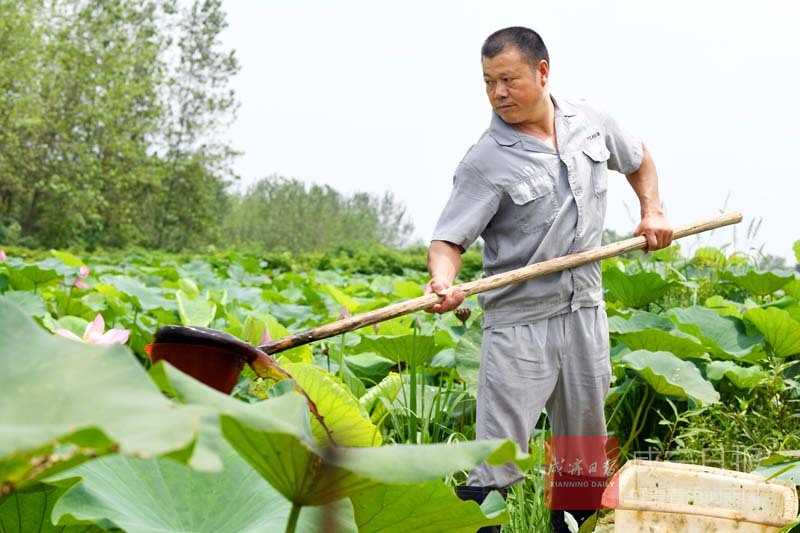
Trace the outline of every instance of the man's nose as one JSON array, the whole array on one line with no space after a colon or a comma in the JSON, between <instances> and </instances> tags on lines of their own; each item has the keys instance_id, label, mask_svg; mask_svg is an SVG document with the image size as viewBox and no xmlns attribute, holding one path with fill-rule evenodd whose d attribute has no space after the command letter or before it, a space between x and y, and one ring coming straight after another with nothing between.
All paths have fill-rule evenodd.
<instances>
[{"instance_id":1,"label":"man's nose","mask_svg":"<svg viewBox=\"0 0 800 533\"><path fill-rule=\"evenodd\" d=\"M494 98L504 98L508 96L507 86L502 81L498 81L495 85L494 90Z\"/></svg>"}]
</instances>

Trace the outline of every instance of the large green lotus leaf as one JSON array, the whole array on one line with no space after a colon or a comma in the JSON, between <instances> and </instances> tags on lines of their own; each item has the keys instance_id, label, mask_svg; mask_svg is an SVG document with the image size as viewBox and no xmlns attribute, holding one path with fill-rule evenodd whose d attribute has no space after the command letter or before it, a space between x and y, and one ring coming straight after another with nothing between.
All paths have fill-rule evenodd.
<instances>
[{"instance_id":1,"label":"large green lotus leaf","mask_svg":"<svg viewBox=\"0 0 800 533\"><path fill-rule=\"evenodd\" d=\"M279 492L287 499L299 505L318 505L330 503L373 485L374 481L362 478L349 471L331 465L323 460L323 452L315 443L304 440L291 432L273 424L267 425L259 424L259 430L234 418L223 414L221 418L222 433L239 454L243 457ZM296 397L291 410L285 410L284 418L288 420L309 416L301 397L294 394L288 394L279 398ZM329 453L336 449L328 447Z\"/></svg>"},{"instance_id":2,"label":"large green lotus leaf","mask_svg":"<svg viewBox=\"0 0 800 533\"><path fill-rule=\"evenodd\" d=\"M188 447L194 439L198 421L195 413L179 407L163 396L128 348L120 345L105 347L86 344L50 334L29 319L13 304L0 300L0 407L0 458L16 455L51 443L64 435L73 434L83 428L94 428L95 440L105 447L108 443L104 435L116 442L124 453L147 455L159 454ZM18 473L20 479L31 479L31 474L40 475L31 464L31 472Z\"/></svg>"},{"instance_id":3,"label":"large green lotus leaf","mask_svg":"<svg viewBox=\"0 0 800 533\"><path fill-rule=\"evenodd\" d=\"M787 307L784 309L791 317L793 319L796 321L800 322L800 305L794 305Z\"/></svg>"},{"instance_id":4,"label":"large green lotus leaf","mask_svg":"<svg viewBox=\"0 0 800 533\"><path fill-rule=\"evenodd\" d=\"M744 318L752 323L762 332L767 343L771 346L774 353L780 357L786 357L791 355L800 354L800 322L796 321L786 310L771 307L763 309L755 308L745 312Z\"/></svg>"},{"instance_id":5,"label":"large green lotus leaf","mask_svg":"<svg viewBox=\"0 0 800 533\"><path fill-rule=\"evenodd\" d=\"M137 279L124 276L104 275L99 279L105 284L114 288L137 305L144 310L150 310L158 308L169 310L175 310L175 301L168 299L163 296L163 290L159 288L148 287L144 285Z\"/></svg>"},{"instance_id":6,"label":"large green lotus leaf","mask_svg":"<svg viewBox=\"0 0 800 533\"><path fill-rule=\"evenodd\" d=\"M285 532L292 504L285 499L227 445L223 454L224 469L218 473L203 473L166 458L137 459L119 455L108 456L87 463L53 478L47 482L71 486L55 506L52 520L65 525L80 520L123 529L129 533L201 532ZM344 499L330 504L328 512L335 520L336 531L356 533L351 502ZM303 508L297 526L297 531L323 533L322 508Z\"/></svg>"},{"instance_id":7,"label":"large green lotus leaf","mask_svg":"<svg viewBox=\"0 0 800 533\"><path fill-rule=\"evenodd\" d=\"M469 387L473 391L477 390L478 375L481 356L481 346L483 334L483 330L478 320L474 321L468 328L459 340L455 350L456 369L460 377Z\"/></svg>"},{"instance_id":8,"label":"large green lotus leaf","mask_svg":"<svg viewBox=\"0 0 800 533\"><path fill-rule=\"evenodd\" d=\"M688 336L685 337L680 335L680 331L672 332L668 332L653 329L616 335L616 339L633 351L639 350L660 351L665 351L670 352L684 359L702 357L708 350L702 345Z\"/></svg>"},{"instance_id":9,"label":"large green lotus leaf","mask_svg":"<svg viewBox=\"0 0 800 533\"><path fill-rule=\"evenodd\" d=\"M361 303L348 295L343 291L332 285L321 285L319 290L330 296L338 305L347 309L349 313L358 313L361 309Z\"/></svg>"},{"instance_id":10,"label":"large green lotus leaf","mask_svg":"<svg viewBox=\"0 0 800 533\"><path fill-rule=\"evenodd\" d=\"M374 352L393 361L409 363L415 356L417 364L429 363L433 357L441 348L437 346L433 335L410 334L397 336L381 335L365 335L361 337L361 341L354 349L354 353Z\"/></svg>"},{"instance_id":11,"label":"large green lotus leaf","mask_svg":"<svg viewBox=\"0 0 800 533\"><path fill-rule=\"evenodd\" d=\"M381 485L351 496L359 533L405 533L411 531L418 533L473 533L479 528L508 522L508 514L502 498L498 496L499 507L484 515L486 505L480 507L474 502L462 501L441 480L412 485Z\"/></svg>"},{"instance_id":12,"label":"large green lotus leaf","mask_svg":"<svg viewBox=\"0 0 800 533\"><path fill-rule=\"evenodd\" d=\"M398 394L403 388L403 380L399 373L392 372L388 375L379 383L367 391L359 400L360 403L370 416L370 420L375 424L379 425L386 415Z\"/></svg>"},{"instance_id":13,"label":"large green lotus leaf","mask_svg":"<svg viewBox=\"0 0 800 533\"><path fill-rule=\"evenodd\" d=\"M681 330L694 336L701 340L714 356L724 359L759 360L763 355L763 339L762 335L752 336L746 334L744 323L735 317L724 317L712 310L701 306L693 306L688 308L674 308L667 311L667 315L673 318Z\"/></svg>"},{"instance_id":14,"label":"large green lotus leaf","mask_svg":"<svg viewBox=\"0 0 800 533\"><path fill-rule=\"evenodd\" d=\"M659 298L670 288L671 284L665 281L659 274L651 272L641 272L634 274L626 274L614 266L603 271L603 285L608 290L607 299L621 302L628 307L638 308L643 307Z\"/></svg>"},{"instance_id":15,"label":"large green lotus leaf","mask_svg":"<svg viewBox=\"0 0 800 533\"><path fill-rule=\"evenodd\" d=\"M44 445L36 448L28 449L0 458L0 482L7 482L19 488L29 486L34 480L75 466L94 457L114 452L117 445L102 432L94 428L86 428L67 435L63 435Z\"/></svg>"},{"instance_id":16,"label":"large green lotus leaf","mask_svg":"<svg viewBox=\"0 0 800 533\"><path fill-rule=\"evenodd\" d=\"M289 336L290 334L289 330L270 315L264 314L258 316L266 325L268 333L272 339L277 339ZM312 349L307 345L304 345L281 352L281 356L295 362L310 362L313 357Z\"/></svg>"},{"instance_id":17,"label":"large green lotus leaf","mask_svg":"<svg viewBox=\"0 0 800 533\"><path fill-rule=\"evenodd\" d=\"M673 322L666 317L643 311L634 311L630 318L626 319L620 316L609 317L609 331L616 340L624 344L633 351L641 349L652 351L668 351L682 358L690 358L702 356L708 351L698 339L679 330Z\"/></svg>"},{"instance_id":18,"label":"large green lotus leaf","mask_svg":"<svg viewBox=\"0 0 800 533\"><path fill-rule=\"evenodd\" d=\"M719 393L714 389L713 385L704 379L696 366L690 362L682 360L670 352L650 352L646 350L639 350L627 354L621 357L621 362L640 376L659 394L681 398L691 398L701 405L713 404L719 401Z\"/></svg>"},{"instance_id":19,"label":"large green lotus leaf","mask_svg":"<svg viewBox=\"0 0 800 533\"><path fill-rule=\"evenodd\" d=\"M179 290L183 292L185 296L187 296L191 299L197 299L200 295L200 291L195 282L190 279L186 278L180 278L178 281Z\"/></svg>"},{"instance_id":20,"label":"large green lotus leaf","mask_svg":"<svg viewBox=\"0 0 800 533\"><path fill-rule=\"evenodd\" d=\"M723 275L723 279L730 281L746 291L759 296L765 296L771 294L780 289L795 278L793 275L783 276L779 276L771 272L758 272L754 270L749 270L743 275L737 275L727 271Z\"/></svg>"},{"instance_id":21,"label":"large green lotus leaf","mask_svg":"<svg viewBox=\"0 0 800 533\"><path fill-rule=\"evenodd\" d=\"M289 325L293 325L299 328L314 325L319 319L314 313L312 308L306 305L302 305L285 303L270 303L264 305L264 309L278 320ZM242 301L251 305L260 297L243 299L241 298L234 298L232 292L232 299Z\"/></svg>"},{"instance_id":22,"label":"large green lotus leaf","mask_svg":"<svg viewBox=\"0 0 800 533\"><path fill-rule=\"evenodd\" d=\"M37 484L0 498L0 530L4 533L27 533L35 531L41 533L98 533L106 530L94 525L57 526L52 524L50 518L52 510L58 499L64 492L63 488L42 484Z\"/></svg>"},{"instance_id":23,"label":"large green lotus leaf","mask_svg":"<svg viewBox=\"0 0 800 533\"><path fill-rule=\"evenodd\" d=\"M65 265L69 267L78 267L85 266L82 260L73 254L68 252L51 249L50 254L57 259L61 261Z\"/></svg>"},{"instance_id":24,"label":"large green lotus leaf","mask_svg":"<svg viewBox=\"0 0 800 533\"><path fill-rule=\"evenodd\" d=\"M178 310L182 325L187 326L195 326L208 327L215 315L217 306L213 302L199 298L192 299L182 290L176 291L176 298Z\"/></svg>"},{"instance_id":25,"label":"large green lotus leaf","mask_svg":"<svg viewBox=\"0 0 800 533\"><path fill-rule=\"evenodd\" d=\"M407 315L384 321L370 326L369 325L356 331L362 335L368 335L376 333L392 336L409 335L413 333L414 323L415 317L411 315Z\"/></svg>"},{"instance_id":26,"label":"large green lotus leaf","mask_svg":"<svg viewBox=\"0 0 800 533\"><path fill-rule=\"evenodd\" d=\"M89 323L89 321L83 318L76 316L69 315L60 318L53 323L58 328L64 329L70 331L80 338L84 335L86 328Z\"/></svg>"},{"instance_id":27,"label":"large green lotus leaf","mask_svg":"<svg viewBox=\"0 0 800 533\"><path fill-rule=\"evenodd\" d=\"M206 261L195 260L191 262L182 264L178 268L179 276L183 278L190 278L196 281L198 285L207 288L214 288L220 285L220 279L215 273L211 265Z\"/></svg>"},{"instance_id":28,"label":"large green lotus leaf","mask_svg":"<svg viewBox=\"0 0 800 533\"><path fill-rule=\"evenodd\" d=\"M800 240L797 240L793 245L793 251L794 251L797 262L800 263Z\"/></svg>"},{"instance_id":29,"label":"large green lotus leaf","mask_svg":"<svg viewBox=\"0 0 800 533\"><path fill-rule=\"evenodd\" d=\"M447 348L443 349L436 354L431 361L430 366L434 368L446 370L456 370L456 365L455 352L454 348L457 343L451 348ZM443 331L437 331L437 333L446 333Z\"/></svg>"},{"instance_id":30,"label":"large green lotus leaf","mask_svg":"<svg viewBox=\"0 0 800 533\"><path fill-rule=\"evenodd\" d=\"M278 432L292 435L306 446L317 447L311 432L306 400L297 394L289 394L261 402L250 404L237 400L198 381L167 363L162 361L152 367L150 373L153 379L164 392L197 414L200 422L191 460L188 465L198 468L202 466L207 470L222 468L219 458L224 439L221 434L219 420L221 414L236 416L239 420Z\"/></svg>"},{"instance_id":31,"label":"large green lotus leaf","mask_svg":"<svg viewBox=\"0 0 800 533\"><path fill-rule=\"evenodd\" d=\"M713 381L719 381L726 377L738 388L743 389L750 389L757 386L767 375L759 365L744 367L737 365L731 361L712 361L706 368L706 377Z\"/></svg>"},{"instance_id":32,"label":"large green lotus leaf","mask_svg":"<svg viewBox=\"0 0 800 533\"><path fill-rule=\"evenodd\" d=\"M41 295L35 292L25 291L8 291L0 295L0 300L4 300L12 303L20 308L27 316L43 318L49 316L45 302Z\"/></svg>"},{"instance_id":33,"label":"large green lotus leaf","mask_svg":"<svg viewBox=\"0 0 800 533\"><path fill-rule=\"evenodd\" d=\"M676 329L675 324L665 316L644 311L634 310L627 319L618 315L608 318L609 333L625 333L634 332L651 329L656 329L669 332Z\"/></svg>"},{"instance_id":34,"label":"large green lotus leaf","mask_svg":"<svg viewBox=\"0 0 800 533\"><path fill-rule=\"evenodd\" d=\"M494 466L513 462L523 471L527 470L533 460L530 455L520 453L513 441L487 440L422 445L398 445L394 444L368 448L349 448L339 449L332 462L338 467L347 469L363 477L390 484L411 484L438 479L457 471L469 470L484 460Z\"/></svg>"},{"instance_id":35,"label":"large green lotus leaf","mask_svg":"<svg viewBox=\"0 0 800 533\"><path fill-rule=\"evenodd\" d=\"M231 301L235 301L243 305L251 308L262 301L262 289L258 287L251 287L245 286L231 285L227 287L228 295Z\"/></svg>"},{"instance_id":36,"label":"large green lotus leaf","mask_svg":"<svg viewBox=\"0 0 800 533\"><path fill-rule=\"evenodd\" d=\"M440 347L441 350L452 349L456 348L459 338L466 331L465 327L461 335L455 336L453 331L452 333L452 328L442 329L437 328L433 332L435 344Z\"/></svg>"},{"instance_id":37,"label":"large green lotus leaf","mask_svg":"<svg viewBox=\"0 0 800 533\"><path fill-rule=\"evenodd\" d=\"M314 403L338 446L376 446L381 444L382 440L380 431L371 421L368 413L352 393L339 379L318 367L303 363L290 363L283 366L306 392ZM312 432L317 442L324 446L331 444L325 430L316 418L312 416L311 421Z\"/></svg>"},{"instance_id":38,"label":"large green lotus leaf","mask_svg":"<svg viewBox=\"0 0 800 533\"><path fill-rule=\"evenodd\" d=\"M271 425L254 421L256 425L251 425L224 414L221 419L223 434L236 450L274 487L289 500L299 505L318 505L330 502L380 484L389 483L411 484L438 479L453 472L470 469L485 459L495 465L513 461L524 470L530 465L530 456L518 456L516 445L510 441L476 441L467 443L430 445L394 445L366 448L328 448L324 451L314 444ZM283 409L284 419L289 420L308 415L303 409L304 405L301 401L292 409ZM297 394L287 394L286 396L302 400Z\"/></svg>"},{"instance_id":39,"label":"large green lotus leaf","mask_svg":"<svg viewBox=\"0 0 800 533\"><path fill-rule=\"evenodd\" d=\"M728 300L719 295L714 295L705 300L705 306L713 310L721 316L731 316L741 318L742 313L744 310L744 306L740 303Z\"/></svg>"},{"instance_id":40,"label":"large green lotus leaf","mask_svg":"<svg viewBox=\"0 0 800 533\"><path fill-rule=\"evenodd\" d=\"M346 366L357 376L362 379L367 383L376 383L385 377L396 363L386 358L374 353L362 353L345 356Z\"/></svg>"},{"instance_id":41,"label":"large green lotus leaf","mask_svg":"<svg viewBox=\"0 0 800 533\"><path fill-rule=\"evenodd\" d=\"M785 294L794 298L800 301L800 280L796 279L786 284L783 288Z\"/></svg>"},{"instance_id":42,"label":"large green lotus leaf","mask_svg":"<svg viewBox=\"0 0 800 533\"><path fill-rule=\"evenodd\" d=\"M396 276L384 275L377 275L372 277L368 287L375 293L389 295L394 293L394 283L400 279Z\"/></svg>"},{"instance_id":43,"label":"large green lotus leaf","mask_svg":"<svg viewBox=\"0 0 800 533\"><path fill-rule=\"evenodd\" d=\"M691 263L700 266L718 266L724 264L726 261L726 257L724 253L718 249L713 247L702 247L697 250L692 258Z\"/></svg>"},{"instance_id":44,"label":"large green lotus leaf","mask_svg":"<svg viewBox=\"0 0 800 533\"><path fill-rule=\"evenodd\" d=\"M24 291L33 291L49 283L54 281L60 277L59 273L56 271L56 267L64 265L53 257L35 264L27 264L16 258L12 258L7 261L7 273L9 280L9 284L12 289Z\"/></svg>"},{"instance_id":45,"label":"large green lotus leaf","mask_svg":"<svg viewBox=\"0 0 800 533\"><path fill-rule=\"evenodd\" d=\"M423 286L418 283L411 281L398 281L393 284L394 294L398 297L404 299L412 299L423 295L424 291Z\"/></svg>"}]
</instances>

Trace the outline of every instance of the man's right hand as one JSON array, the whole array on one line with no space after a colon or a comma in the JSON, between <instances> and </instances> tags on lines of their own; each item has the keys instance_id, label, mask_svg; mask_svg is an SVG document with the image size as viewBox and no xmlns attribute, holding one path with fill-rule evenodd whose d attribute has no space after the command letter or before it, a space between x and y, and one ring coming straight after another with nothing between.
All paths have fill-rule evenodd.
<instances>
[{"instance_id":1,"label":"man's right hand","mask_svg":"<svg viewBox=\"0 0 800 533\"><path fill-rule=\"evenodd\" d=\"M452 287L449 281L439 278L433 278L426 284L424 292L426 294L434 293L445 298L442 301L426 309L426 312L435 313L444 313L453 310L462 304L466 296L462 290Z\"/></svg>"}]
</instances>

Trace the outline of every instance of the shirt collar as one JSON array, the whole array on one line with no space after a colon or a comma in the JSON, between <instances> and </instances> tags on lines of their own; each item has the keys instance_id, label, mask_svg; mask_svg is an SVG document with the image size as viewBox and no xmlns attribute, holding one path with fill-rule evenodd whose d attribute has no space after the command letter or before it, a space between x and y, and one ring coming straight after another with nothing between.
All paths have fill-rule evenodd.
<instances>
[{"instance_id":1,"label":"shirt collar","mask_svg":"<svg viewBox=\"0 0 800 533\"><path fill-rule=\"evenodd\" d=\"M560 114L565 117L574 117L577 113L576 109L568 102L564 99L558 99L554 96L550 95L551 99L555 105L555 109L556 115Z\"/></svg>"},{"instance_id":2,"label":"shirt collar","mask_svg":"<svg viewBox=\"0 0 800 533\"><path fill-rule=\"evenodd\" d=\"M496 142L503 146L511 146L521 141L523 149L531 151L541 151L535 141L528 137L522 135L492 110L492 117L489 130L489 133ZM564 100L558 100L552 95L550 95L551 99L555 105L555 117L572 117L576 115L576 109Z\"/></svg>"}]
</instances>

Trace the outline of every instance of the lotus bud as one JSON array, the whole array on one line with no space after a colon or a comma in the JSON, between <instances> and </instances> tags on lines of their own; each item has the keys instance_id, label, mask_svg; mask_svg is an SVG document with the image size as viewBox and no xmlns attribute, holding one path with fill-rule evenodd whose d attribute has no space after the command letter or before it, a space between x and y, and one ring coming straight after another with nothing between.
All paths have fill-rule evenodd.
<instances>
[{"instance_id":1,"label":"lotus bud","mask_svg":"<svg viewBox=\"0 0 800 533\"><path fill-rule=\"evenodd\" d=\"M464 326L471 315L471 309L463 307L456 308L454 311L455 316L461 321Z\"/></svg>"}]
</instances>

